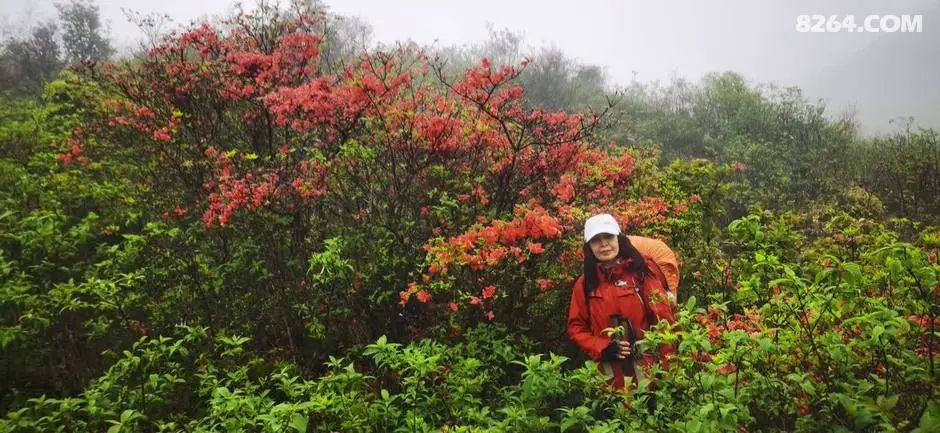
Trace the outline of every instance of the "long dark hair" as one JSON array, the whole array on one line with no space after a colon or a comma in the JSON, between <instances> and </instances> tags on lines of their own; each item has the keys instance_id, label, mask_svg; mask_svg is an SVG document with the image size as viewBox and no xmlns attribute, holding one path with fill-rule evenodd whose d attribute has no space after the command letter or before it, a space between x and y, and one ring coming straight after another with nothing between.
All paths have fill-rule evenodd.
<instances>
[{"instance_id":1,"label":"long dark hair","mask_svg":"<svg viewBox=\"0 0 940 433\"><path fill-rule=\"evenodd\" d=\"M650 274L647 264L641 253L633 246L624 234L617 235L619 248L618 257L623 260L632 260L629 270L635 273L642 279ZM589 295L599 286L599 277L597 267L599 263L588 242L583 243L584 262L583 265L584 285L585 295Z\"/></svg>"}]
</instances>

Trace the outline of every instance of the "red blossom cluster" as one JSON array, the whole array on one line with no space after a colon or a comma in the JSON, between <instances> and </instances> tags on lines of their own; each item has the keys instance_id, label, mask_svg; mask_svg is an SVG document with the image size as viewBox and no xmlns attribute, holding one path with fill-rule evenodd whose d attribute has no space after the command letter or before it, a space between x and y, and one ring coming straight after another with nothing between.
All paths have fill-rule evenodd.
<instances>
[{"instance_id":1,"label":"red blossom cluster","mask_svg":"<svg viewBox=\"0 0 940 433\"><path fill-rule=\"evenodd\" d=\"M601 207L608 206L614 194L627 188L629 180L634 176L634 158L628 152L618 156L596 149L580 149L575 145L568 145L549 155L543 155L525 169L538 169L546 172L545 185L552 185L550 192L555 201L555 206L560 207L575 203L576 199L581 202L594 203ZM565 167L564 171L553 170L552 167ZM531 195L532 191L526 190L523 195Z\"/></svg>"},{"instance_id":2,"label":"red blossom cluster","mask_svg":"<svg viewBox=\"0 0 940 433\"><path fill-rule=\"evenodd\" d=\"M110 116L106 123L109 128L113 128L118 131L123 130L129 130L138 132L153 139L158 144L171 142L175 131L180 127L182 122L179 112L165 118L156 114L151 107L127 101L111 100L105 104L110 111ZM161 155L165 155L164 149L160 149Z\"/></svg>"},{"instance_id":3,"label":"red blossom cluster","mask_svg":"<svg viewBox=\"0 0 940 433\"><path fill-rule=\"evenodd\" d=\"M180 219L186 216L189 212L187 208L183 207L178 203L172 210L163 212L160 217L166 222L170 224L176 223Z\"/></svg>"},{"instance_id":4,"label":"red blossom cluster","mask_svg":"<svg viewBox=\"0 0 940 433\"><path fill-rule=\"evenodd\" d=\"M913 315L908 318L913 324L918 326L923 329L929 328L931 324L931 317L927 315ZM940 317L935 317L933 320L934 327L940 327Z\"/></svg>"},{"instance_id":5,"label":"red blossom cluster","mask_svg":"<svg viewBox=\"0 0 940 433\"><path fill-rule=\"evenodd\" d=\"M131 331L135 334L139 336L146 336L149 332L149 328L142 323L138 320L131 320L128 326Z\"/></svg>"},{"instance_id":6,"label":"red blossom cluster","mask_svg":"<svg viewBox=\"0 0 940 433\"><path fill-rule=\"evenodd\" d=\"M732 362L728 362L723 364L716 369L716 372L720 374L729 374L737 372L737 366Z\"/></svg>"},{"instance_id":7,"label":"red blossom cluster","mask_svg":"<svg viewBox=\"0 0 940 433\"><path fill-rule=\"evenodd\" d=\"M481 167L490 182L474 182L472 191L458 195L462 202L473 198L483 207L492 201L488 188L510 191L522 199L557 208L566 221L565 206L578 198L604 207L615 193L624 189L633 173L634 161L629 152L616 155L589 146L584 141L599 116L526 109L523 89L511 83L526 65L493 67L485 58L478 67L469 68L458 81L444 84L453 92L442 92L426 79L430 64L421 53L369 53L336 74L325 74L317 68L321 39L303 19L281 28L268 45L260 46L242 24L222 29L204 25L171 39L150 52L148 57L135 68L116 68L104 73L128 98L113 102L117 108L109 123L138 130L157 142L192 141L190 148L197 156L214 143L201 144L202 136L176 132L185 117L185 129L202 130L215 128L216 116L189 113L189 106L197 99L235 105L238 118L246 122L268 122L302 133L317 133L313 146L320 148L343 145L346 136L360 127L385 131L374 139L359 137L359 143L380 152L398 152L413 160L440 161L452 177L479 175ZM250 172L214 180L222 188L232 181L231 188L208 198L207 220L222 223L260 182L249 180ZM309 181L309 168L271 167L261 171L288 180L302 198L323 196L327 192L321 180ZM520 257L520 250L495 250L478 259L483 263L499 262L502 255ZM415 173L414 183L427 183L426 173ZM323 169L314 167L315 178L324 178ZM529 252L537 255L540 247L536 243ZM192 154L174 158L178 161L191 158Z\"/></svg>"},{"instance_id":8,"label":"red blossom cluster","mask_svg":"<svg viewBox=\"0 0 940 433\"><path fill-rule=\"evenodd\" d=\"M659 197L645 197L635 202L623 204L615 214L618 220L627 222L628 225L634 228L641 228L651 224L664 224L670 216L678 216L688 211L688 206L682 203L678 203L671 206L663 199Z\"/></svg>"},{"instance_id":9,"label":"red blossom cluster","mask_svg":"<svg viewBox=\"0 0 940 433\"><path fill-rule=\"evenodd\" d=\"M211 147L206 150L206 156L217 163L216 167L217 173L216 180L208 183L203 187L212 191L208 197L208 204L203 216L203 220L207 228L211 228L216 224L223 226L227 225L236 210L243 207L249 210L256 209L267 204L271 197L275 196L278 186L278 176L272 172L261 175L259 179L251 173L247 173L244 177L238 178L232 175L232 159Z\"/></svg>"},{"instance_id":10,"label":"red blossom cluster","mask_svg":"<svg viewBox=\"0 0 940 433\"><path fill-rule=\"evenodd\" d=\"M521 73L521 69L506 65L496 70L487 58L483 58L479 67L468 69L463 80L459 81L452 86L453 91L464 98L486 107L492 108L494 113L501 111L509 101L517 101L524 91L518 86L500 88L507 82L514 79ZM513 108L517 110L514 114L522 114L522 109L514 104ZM495 93L497 89L501 89L501 93Z\"/></svg>"},{"instance_id":11,"label":"red blossom cluster","mask_svg":"<svg viewBox=\"0 0 940 433\"><path fill-rule=\"evenodd\" d=\"M415 282L411 282L405 290L399 292L399 305L404 306L408 303L412 296L421 304L427 304L433 299L433 295ZM483 307L487 304L492 302L499 291L497 287L492 285L488 285L481 290L478 295L469 295L466 302L470 305ZM459 312L459 303L452 301L447 304L447 308L452 312ZM493 320L496 314L491 310L482 310L484 316L489 320Z\"/></svg>"},{"instance_id":12,"label":"red blossom cluster","mask_svg":"<svg viewBox=\"0 0 940 433\"><path fill-rule=\"evenodd\" d=\"M491 301L496 294L498 290L495 286L490 285L483 288L480 293L480 297L473 295L469 296L469 304L483 307L487 303ZM491 310L484 310L484 316L491 321L495 318L495 313Z\"/></svg>"},{"instance_id":13,"label":"red blossom cluster","mask_svg":"<svg viewBox=\"0 0 940 433\"><path fill-rule=\"evenodd\" d=\"M494 221L487 225L480 224L457 236L424 246L433 259L428 271L432 276L439 273L446 274L448 267L455 265L465 265L474 270L481 270L488 266L495 266L510 258L517 263L523 262L534 255L539 255L544 252L543 241L561 238L563 228L560 222L543 208L537 205L530 207L520 207L516 212L514 219L507 221Z\"/></svg>"},{"instance_id":14,"label":"red blossom cluster","mask_svg":"<svg viewBox=\"0 0 940 433\"><path fill-rule=\"evenodd\" d=\"M73 133L73 137L68 138L65 142L68 150L57 154L57 159L66 165L70 165L74 162L82 166L86 165L88 161L87 157L83 155L83 149L81 145L81 141L74 137L75 133Z\"/></svg>"},{"instance_id":15,"label":"red blossom cluster","mask_svg":"<svg viewBox=\"0 0 940 433\"><path fill-rule=\"evenodd\" d=\"M940 355L940 343L937 338L932 335L935 330L940 329L940 317L934 317L932 321L929 315L911 315L908 319L922 330L921 334L918 338L918 343L915 352L921 356L929 356L931 353L934 357Z\"/></svg>"},{"instance_id":16,"label":"red blossom cluster","mask_svg":"<svg viewBox=\"0 0 940 433\"><path fill-rule=\"evenodd\" d=\"M196 28L186 32L179 36L177 46L177 50L184 50L190 47L195 47L201 56L207 57L214 53L219 46L220 41L217 34L217 30L207 23L204 23ZM172 48L171 44L168 43L151 49L149 53L152 56L167 54Z\"/></svg>"},{"instance_id":17,"label":"red blossom cluster","mask_svg":"<svg viewBox=\"0 0 940 433\"><path fill-rule=\"evenodd\" d=\"M707 336L712 343L718 345L721 343L721 338L722 334L729 331L738 330L743 331L749 335L754 335L763 331L764 327L763 323L763 319L757 310L752 309L745 312L745 314L735 314L729 319L725 318L725 313L717 308L710 306L705 315L696 315L695 320L706 329Z\"/></svg>"},{"instance_id":18,"label":"red blossom cluster","mask_svg":"<svg viewBox=\"0 0 940 433\"><path fill-rule=\"evenodd\" d=\"M424 289L420 288L417 283L411 282L405 290L398 293L400 298L399 305L403 306L407 304L412 294L416 296L414 297L421 303L427 303L431 301L432 295Z\"/></svg>"},{"instance_id":19,"label":"red blossom cluster","mask_svg":"<svg viewBox=\"0 0 940 433\"><path fill-rule=\"evenodd\" d=\"M805 416L809 414L811 410L811 406L807 403L809 400L809 395L804 391L800 391L797 396L795 400L798 406L798 414L801 416Z\"/></svg>"},{"instance_id":20,"label":"red blossom cluster","mask_svg":"<svg viewBox=\"0 0 940 433\"><path fill-rule=\"evenodd\" d=\"M295 172L291 185L301 199L314 199L327 195L327 190L325 184L328 173L327 168L324 164L314 161L305 161L300 162Z\"/></svg>"},{"instance_id":21,"label":"red blossom cluster","mask_svg":"<svg viewBox=\"0 0 940 433\"><path fill-rule=\"evenodd\" d=\"M540 290L540 291L544 292L548 290L553 286L555 285L555 281L550 279L542 278L538 278L536 282Z\"/></svg>"}]
</instances>

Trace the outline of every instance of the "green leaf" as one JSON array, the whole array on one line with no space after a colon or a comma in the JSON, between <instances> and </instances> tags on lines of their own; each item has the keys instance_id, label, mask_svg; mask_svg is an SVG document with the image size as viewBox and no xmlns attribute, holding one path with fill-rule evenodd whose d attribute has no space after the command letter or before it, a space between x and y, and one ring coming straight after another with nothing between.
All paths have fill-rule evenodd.
<instances>
[{"instance_id":1,"label":"green leaf","mask_svg":"<svg viewBox=\"0 0 940 433\"><path fill-rule=\"evenodd\" d=\"M899 399L899 395L894 395L886 398L883 396L878 396L876 400L878 407L884 411L887 412L891 411L897 404Z\"/></svg>"},{"instance_id":2,"label":"green leaf","mask_svg":"<svg viewBox=\"0 0 940 433\"><path fill-rule=\"evenodd\" d=\"M805 392L810 395L814 395L816 394L816 390L814 386L809 381L803 380L805 381L800 382L801 389Z\"/></svg>"},{"instance_id":3,"label":"green leaf","mask_svg":"<svg viewBox=\"0 0 940 433\"><path fill-rule=\"evenodd\" d=\"M713 375L707 374L703 374L701 378L701 382L703 390L709 390L711 389L715 379Z\"/></svg>"},{"instance_id":4,"label":"green leaf","mask_svg":"<svg viewBox=\"0 0 940 433\"><path fill-rule=\"evenodd\" d=\"M300 413L294 412L291 417L290 427L296 430L300 433L306 433L308 426L308 418Z\"/></svg>"},{"instance_id":5,"label":"green leaf","mask_svg":"<svg viewBox=\"0 0 940 433\"><path fill-rule=\"evenodd\" d=\"M817 284L826 279L836 271L836 269L834 268L826 268L816 274L815 279L815 284Z\"/></svg>"},{"instance_id":6,"label":"green leaf","mask_svg":"<svg viewBox=\"0 0 940 433\"><path fill-rule=\"evenodd\" d=\"M844 273L844 278L847 283L852 286L856 286L861 282L862 278L862 269L858 264L854 263L846 263L843 265Z\"/></svg>"},{"instance_id":7,"label":"green leaf","mask_svg":"<svg viewBox=\"0 0 940 433\"><path fill-rule=\"evenodd\" d=\"M857 411L856 406L852 399L844 394L838 393L833 395L839 402L846 411L849 416L855 418Z\"/></svg>"},{"instance_id":8,"label":"green leaf","mask_svg":"<svg viewBox=\"0 0 940 433\"><path fill-rule=\"evenodd\" d=\"M940 402L935 400L929 402L920 419L920 422L917 428L910 433L927 433L940 431Z\"/></svg>"},{"instance_id":9,"label":"green leaf","mask_svg":"<svg viewBox=\"0 0 940 433\"><path fill-rule=\"evenodd\" d=\"M561 424L560 428L562 432L566 432L567 431L578 423L578 420L574 418L566 418Z\"/></svg>"},{"instance_id":10,"label":"green leaf","mask_svg":"<svg viewBox=\"0 0 940 433\"><path fill-rule=\"evenodd\" d=\"M712 403L707 403L703 405L702 405L699 410L698 415L700 418L708 418L708 416L714 409L714 404Z\"/></svg>"}]
</instances>

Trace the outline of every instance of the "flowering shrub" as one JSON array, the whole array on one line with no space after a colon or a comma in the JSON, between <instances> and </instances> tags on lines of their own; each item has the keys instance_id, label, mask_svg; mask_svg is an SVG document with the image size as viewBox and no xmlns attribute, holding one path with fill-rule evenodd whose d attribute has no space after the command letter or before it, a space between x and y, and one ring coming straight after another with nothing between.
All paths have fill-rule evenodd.
<instances>
[{"instance_id":1,"label":"flowering shrub","mask_svg":"<svg viewBox=\"0 0 940 433\"><path fill-rule=\"evenodd\" d=\"M176 316L266 337L261 341L280 341L294 353L315 344L319 357L341 346L372 341L380 329L397 338L413 336L443 322L501 321L515 327L529 327L521 318L533 307L556 318L564 308L563 295L579 271L571 247L579 242L579 222L597 210L612 210L624 223L659 225L689 209L681 192L668 196L655 193L655 181L636 185L638 155L615 145L597 146L591 139L604 114L552 112L525 107L525 90L515 83L525 65L492 65L486 58L455 77L420 51L369 52L351 63L323 69L318 55L325 40L317 33L323 16L306 14L289 20L240 15L218 25L202 25L168 38L138 62L95 66L83 74L84 84L103 90L102 107L62 145L60 160L66 166L114 159L147 168L127 175L140 189L135 197L152 215L187 232L158 249L191 255L183 267L168 255L153 267L180 269L176 279L148 276L168 305L194 303L203 307ZM231 305L222 316L212 310Z\"/></svg>"}]
</instances>

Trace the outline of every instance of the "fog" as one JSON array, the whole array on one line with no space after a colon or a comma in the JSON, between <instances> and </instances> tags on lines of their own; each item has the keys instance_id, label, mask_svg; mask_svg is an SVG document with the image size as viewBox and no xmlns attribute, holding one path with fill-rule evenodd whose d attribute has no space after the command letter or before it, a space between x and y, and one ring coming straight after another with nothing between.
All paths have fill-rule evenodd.
<instances>
[{"instance_id":1,"label":"fog","mask_svg":"<svg viewBox=\"0 0 940 433\"><path fill-rule=\"evenodd\" d=\"M388 1L368 0L325 1L332 13L360 17L373 27L373 41L387 46L408 39L420 44L441 47L482 42L488 36L488 26L521 33L529 47L553 46L582 63L602 66L611 82L623 86L634 80L667 82L677 77L697 82L707 72L737 71L752 82L802 87L810 100L823 99L833 117L851 111L862 126L863 133L889 132L898 127L888 121L901 116L913 116L919 126L940 128L940 92L935 72L940 64L940 49L935 42L940 31L940 0L841 0L824 2L808 0L699 0L641 1L587 0L582 2L479 0L472 2L417 0ZM101 1L97 1L118 51L130 52L141 37L136 27L125 19L122 8L145 13L167 13L173 20L167 28L183 26L193 20L221 16L235 8L229 0L187 1ZM797 17L804 14L853 15L859 25L868 14L891 15L922 14L922 33L804 33L796 31ZM1 8L4 37L22 30L32 23L55 16L53 1L9 0Z\"/></svg>"}]
</instances>

